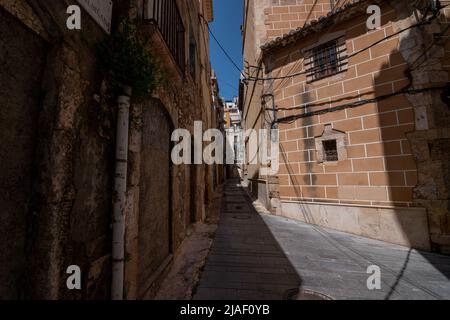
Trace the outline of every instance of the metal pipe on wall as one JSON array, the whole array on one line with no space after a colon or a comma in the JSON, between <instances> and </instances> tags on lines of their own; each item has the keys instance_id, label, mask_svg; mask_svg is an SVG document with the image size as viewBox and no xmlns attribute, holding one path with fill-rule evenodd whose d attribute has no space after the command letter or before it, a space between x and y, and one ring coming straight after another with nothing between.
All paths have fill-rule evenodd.
<instances>
[{"instance_id":1,"label":"metal pipe on wall","mask_svg":"<svg viewBox=\"0 0 450 320\"><path fill-rule=\"evenodd\" d=\"M126 194L127 190L128 145L129 143L129 121L130 105L131 87L124 90L126 95L122 95L118 97L117 137L116 144L116 160L115 179L113 199L113 232L112 255L113 260L112 265L112 275L111 300L123 300L124 296L124 271L125 249Z\"/></svg>"}]
</instances>

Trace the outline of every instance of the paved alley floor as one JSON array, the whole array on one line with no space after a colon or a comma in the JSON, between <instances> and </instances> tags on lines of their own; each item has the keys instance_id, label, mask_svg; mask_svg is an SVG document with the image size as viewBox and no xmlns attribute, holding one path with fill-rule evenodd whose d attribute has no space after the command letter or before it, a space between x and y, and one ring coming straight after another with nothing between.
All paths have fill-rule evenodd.
<instances>
[{"instance_id":1,"label":"paved alley floor","mask_svg":"<svg viewBox=\"0 0 450 320\"><path fill-rule=\"evenodd\" d=\"M285 299L289 293L296 289L316 292L329 296L334 299L450 299L450 257L427 253L422 253L407 248L314 226L276 216L260 214L254 209L250 198L244 189L235 182L226 184L222 205L221 220L198 287L194 299L198 300ZM367 280L371 274L366 274L369 266L378 266L381 271L381 290L371 290L367 289Z\"/></svg>"}]
</instances>

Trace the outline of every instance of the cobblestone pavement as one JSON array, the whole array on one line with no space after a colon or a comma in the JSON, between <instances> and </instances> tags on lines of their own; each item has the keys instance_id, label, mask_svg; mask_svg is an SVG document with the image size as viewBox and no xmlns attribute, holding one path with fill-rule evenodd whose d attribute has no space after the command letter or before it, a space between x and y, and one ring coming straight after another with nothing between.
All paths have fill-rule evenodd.
<instances>
[{"instance_id":1,"label":"cobblestone pavement","mask_svg":"<svg viewBox=\"0 0 450 320\"><path fill-rule=\"evenodd\" d=\"M220 224L194 299L200 300L257 299L284 299L291 289L310 290L338 299L450 299L450 257L427 253L423 253L403 247L314 226L276 216L260 214L255 210L246 191L235 183L227 183L223 199ZM368 291L367 284L367 267L377 265L381 270L381 290Z\"/></svg>"}]
</instances>

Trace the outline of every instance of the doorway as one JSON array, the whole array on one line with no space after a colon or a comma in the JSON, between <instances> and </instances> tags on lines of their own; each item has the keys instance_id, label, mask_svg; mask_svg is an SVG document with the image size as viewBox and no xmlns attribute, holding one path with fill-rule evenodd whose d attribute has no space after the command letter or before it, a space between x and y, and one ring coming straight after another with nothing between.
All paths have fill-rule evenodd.
<instances>
[{"instance_id":1,"label":"doorway","mask_svg":"<svg viewBox=\"0 0 450 320\"><path fill-rule=\"evenodd\" d=\"M143 115L140 186L139 235L139 294L142 298L152 285L152 279L173 253L172 216L172 168L170 155L171 149L171 134L173 126L164 106L159 101L155 101L145 108Z\"/></svg>"}]
</instances>

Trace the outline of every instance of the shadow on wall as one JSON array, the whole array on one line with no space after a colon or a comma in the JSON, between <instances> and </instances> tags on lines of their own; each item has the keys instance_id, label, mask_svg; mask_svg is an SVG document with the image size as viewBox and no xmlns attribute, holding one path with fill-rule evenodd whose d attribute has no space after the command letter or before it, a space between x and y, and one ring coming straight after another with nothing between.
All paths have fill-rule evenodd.
<instances>
[{"instance_id":1,"label":"shadow on wall","mask_svg":"<svg viewBox=\"0 0 450 320\"><path fill-rule=\"evenodd\" d=\"M387 200L372 204L382 207L392 202L396 205L390 210L389 219L402 230L401 235L392 235L393 239L401 237L404 243L422 243L425 249L430 243L429 234L435 232L442 234L449 229L447 220L438 217L430 206L431 200L435 200L448 203L448 194L444 184L439 185L439 180L448 170L446 163L450 162L449 155L442 150L436 150L433 157L433 150L443 146L441 136L431 142L425 131L417 133L414 119L419 115L410 101L417 99L414 95L396 94L406 89L420 89L410 85L411 74L423 72L433 68L434 63L440 63L439 59L432 61L433 49L429 50L416 60L408 61L409 69L406 63L403 45L417 42L415 30L402 36L400 46L402 53L395 49L390 53L388 62L380 66L379 72L375 75L373 86L375 90L363 92L359 100L384 97L376 103L364 105L358 108L373 108L377 115L375 121L381 140L373 157L380 156L387 172L379 186L387 188ZM441 120L435 123L435 127L431 129L448 127L449 111L448 107L440 101L440 94L435 91L425 92L431 96L433 117ZM285 148L281 144L280 149L282 160L286 165L297 199L314 197L314 189L307 196L303 194L295 170L290 163ZM422 256L450 280L450 265L438 255L421 251ZM408 272L408 267L412 248L406 256L401 268L396 273L397 278L390 293L385 299L389 299L398 284ZM298 203L299 210L307 223L314 225L321 225L308 205ZM312 117L299 119L301 130L313 124ZM428 214L420 213L424 206L428 208ZM442 86L446 83L436 83L425 86ZM310 161L306 170L314 172ZM420 95L422 105L426 104L424 95ZM337 105L349 103L341 100ZM440 174L436 168L441 168L445 166ZM391 66L391 61L397 61L395 66ZM357 37L365 34L365 29L361 32ZM444 216L448 218L448 207ZM442 48L434 48L438 53ZM311 185L315 185L314 175ZM383 232L390 233L389 228ZM398 20L392 20L393 24Z\"/></svg>"},{"instance_id":2,"label":"shadow on wall","mask_svg":"<svg viewBox=\"0 0 450 320\"><path fill-rule=\"evenodd\" d=\"M448 171L449 155L442 150L432 150L442 147L445 140L449 143L448 138L441 137L439 131L435 137L431 133L437 129L448 127L450 115L449 108L441 101L440 90L435 90L419 94L399 95L383 100L378 103L379 126L388 126L388 114L395 112L400 130L388 128L381 128L381 138L383 142L383 153L386 157L385 166L390 173L388 177L388 198L395 203L409 202L412 207L427 209L423 223L428 232L431 250L435 252L441 252L438 244L434 242L433 236L445 234L448 229L448 221L440 218L447 216L449 208L442 208L444 213L433 206L448 202L448 190L442 180L449 180L445 175ZM434 74L442 69L440 53L444 51L440 43L433 41L431 45L421 44L419 40L423 32L429 32L426 27L414 29L407 33L402 33L399 44L400 52L394 49L389 56L389 61L401 59L406 67L401 67L405 80L399 85L394 86L394 94L403 90L413 90L434 87L441 87L446 84L445 77L443 82L428 80L417 85L413 80L429 78L429 72ZM393 76L392 67L388 64L383 64L378 75L374 80L376 96L387 95L382 85ZM414 243L417 236L414 232L414 225L419 221L414 221L399 212L396 219L409 243ZM444 275L450 279L450 266L436 255L428 252L420 253L425 258ZM396 170L405 170L405 182L401 182L395 174ZM403 270L406 270L409 262L409 254L405 259ZM411 47L411 42L422 49L418 56L417 49ZM395 156L395 148L400 148L402 156ZM394 139L404 139L400 145L395 145ZM401 271L399 278L404 275Z\"/></svg>"},{"instance_id":3,"label":"shadow on wall","mask_svg":"<svg viewBox=\"0 0 450 320\"><path fill-rule=\"evenodd\" d=\"M440 89L417 94L400 94L380 101L377 105L378 119L381 129L382 150L385 157L385 168L388 173L388 199L397 204L396 208L406 202L414 208L425 208L426 212L420 220L407 217L405 213L397 209L397 221L410 244L416 243L418 235L414 226L418 223L424 224L423 229L427 230L428 234L425 240L429 242L431 251L441 253L441 248L434 240L434 236L444 235L449 230L448 219L442 218L449 215L448 207L436 209L433 203L448 203L448 184L443 181L448 181L450 154L442 149L450 145L450 141L438 132L436 136L430 133L440 128L448 128L450 117L450 111L447 105L442 102ZM394 79L399 72L403 73L404 80L395 83L391 90L393 94L407 90L414 90L435 87L441 87L446 85L445 77L440 78L444 81L435 80L438 72L443 70L442 63L444 49L441 42L432 38L431 28L427 25L400 34L398 49L391 51L388 61L402 61L394 67L389 63L385 63L381 66L379 74L374 77L375 96L378 97L389 94L383 84ZM450 265L436 254L421 252L422 256L450 280ZM411 250L406 257L401 271L393 288L397 285L407 271ZM390 116L396 114L398 127L389 127ZM425 32L431 44L422 44ZM404 177L397 175L398 170L403 170ZM395 23L400 21L398 17L390 22ZM400 154L395 151L400 148Z\"/></svg>"}]
</instances>

